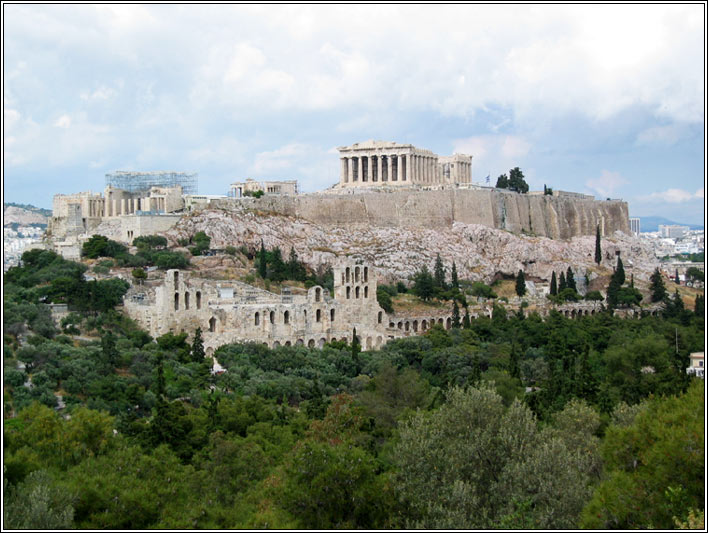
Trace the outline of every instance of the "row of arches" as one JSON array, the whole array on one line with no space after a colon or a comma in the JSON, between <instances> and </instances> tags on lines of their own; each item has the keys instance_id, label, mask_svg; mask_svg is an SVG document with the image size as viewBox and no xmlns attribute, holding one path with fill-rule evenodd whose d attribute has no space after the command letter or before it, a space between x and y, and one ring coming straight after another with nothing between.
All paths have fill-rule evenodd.
<instances>
[{"instance_id":1,"label":"row of arches","mask_svg":"<svg viewBox=\"0 0 708 533\"><path fill-rule=\"evenodd\" d=\"M361 279L364 283L368 283L368 266L361 267L356 265L353 269L353 273L351 267L346 267L344 271L341 276L341 285L352 283L359 283Z\"/></svg>"},{"instance_id":2,"label":"row of arches","mask_svg":"<svg viewBox=\"0 0 708 533\"><path fill-rule=\"evenodd\" d=\"M190 292L186 291L184 292L183 307L184 310L190 310ZM196 309L200 310L202 305L201 298L201 291L195 291L195 303ZM174 310L176 311L180 310L180 293L175 291L174 296ZM177 275L176 271L174 275Z\"/></svg>"},{"instance_id":3,"label":"row of arches","mask_svg":"<svg viewBox=\"0 0 708 533\"><path fill-rule=\"evenodd\" d=\"M369 298L369 287L365 285L362 292L360 286L356 286L353 291L354 299L358 299L362 297L362 293L364 298ZM346 288L346 299L352 299L352 287L348 286Z\"/></svg>"},{"instance_id":4,"label":"row of arches","mask_svg":"<svg viewBox=\"0 0 708 533\"><path fill-rule=\"evenodd\" d=\"M269 345L269 343L262 343L265 345L275 348L282 346L306 346L309 348L323 348L326 343L334 341L351 342L351 338L345 337L338 338L335 336L329 337L331 338L323 337L298 338L294 341L288 340L283 342L276 340ZM384 342L384 338L381 334L375 337L368 336L361 340L363 348L367 350L381 347Z\"/></svg>"},{"instance_id":5,"label":"row of arches","mask_svg":"<svg viewBox=\"0 0 708 533\"><path fill-rule=\"evenodd\" d=\"M437 324L442 326L446 329L451 329L452 325L452 320L450 316L446 318L436 318L417 320L419 319L409 320L401 320L397 322L389 322L389 328L396 329L407 332L416 332L420 331L423 332ZM379 313L379 324L381 319L381 313Z\"/></svg>"},{"instance_id":6,"label":"row of arches","mask_svg":"<svg viewBox=\"0 0 708 533\"><path fill-rule=\"evenodd\" d=\"M267 310L262 313L259 311L254 312L254 325L257 326L261 325L262 318L272 325L276 324L276 311L272 310ZM327 316L327 312L320 309L315 309L315 322L319 323L323 322L325 316ZM289 310L285 310L282 314L282 324L286 325L291 323L291 314ZM335 308L331 308L328 314L330 323L335 323L336 313ZM303 310L303 319L307 321L307 310Z\"/></svg>"}]
</instances>

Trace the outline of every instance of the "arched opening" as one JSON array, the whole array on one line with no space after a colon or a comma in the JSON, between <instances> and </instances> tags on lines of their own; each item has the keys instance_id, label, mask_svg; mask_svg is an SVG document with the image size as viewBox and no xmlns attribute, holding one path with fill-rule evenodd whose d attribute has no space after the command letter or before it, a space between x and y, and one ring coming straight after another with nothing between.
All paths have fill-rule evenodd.
<instances>
[{"instance_id":1,"label":"arched opening","mask_svg":"<svg viewBox=\"0 0 708 533\"><path fill-rule=\"evenodd\" d=\"M315 300L316 302L320 302L321 298L321 290L318 286L315 291Z\"/></svg>"},{"instance_id":2,"label":"arched opening","mask_svg":"<svg viewBox=\"0 0 708 533\"><path fill-rule=\"evenodd\" d=\"M384 312L380 311L378 313L378 320L377 320L380 325L382 323L383 313Z\"/></svg>"},{"instance_id":3,"label":"arched opening","mask_svg":"<svg viewBox=\"0 0 708 533\"><path fill-rule=\"evenodd\" d=\"M202 292L198 291L196 293L196 307L198 310L201 309L201 293Z\"/></svg>"},{"instance_id":4,"label":"arched opening","mask_svg":"<svg viewBox=\"0 0 708 533\"><path fill-rule=\"evenodd\" d=\"M389 328L394 328L396 327L395 323L391 322L389 324Z\"/></svg>"},{"instance_id":5,"label":"arched opening","mask_svg":"<svg viewBox=\"0 0 708 533\"><path fill-rule=\"evenodd\" d=\"M254 316L254 323L257 327L260 323L260 313L258 312L256 312Z\"/></svg>"},{"instance_id":6,"label":"arched opening","mask_svg":"<svg viewBox=\"0 0 708 533\"><path fill-rule=\"evenodd\" d=\"M356 299L360 298L360 287L357 286L355 289L355 297Z\"/></svg>"},{"instance_id":7,"label":"arched opening","mask_svg":"<svg viewBox=\"0 0 708 533\"><path fill-rule=\"evenodd\" d=\"M176 312L179 308L179 293L175 293L174 296L174 309Z\"/></svg>"},{"instance_id":8,"label":"arched opening","mask_svg":"<svg viewBox=\"0 0 708 533\"><path fill-rule=\"evenodd\" d=\"M397 328L400 330L404 329L403 328L403 323L401 320L399 323L398 321Z\"/></svg>"},{"instance_id":9,"label":"arched opening","mask_svg":"<svg viewBox=\"0 0 708 533\"><path fill-rule=\"evenodd\" d=\"M371 337L367 337L366 342L366 348L367 350L371 350L372 348L372 339Z\"/></svg>"},{"instance_id":10,"label":"arched opening","mask_svg":"<svg viewBox=\"0 0 708 533\"><path fill-rule=\"evenodd\" d=\"M451 329L452 321L451 323L451 318L448 317L446 321L446 329Z\"/></svg>"},{"instance_id":11,"label":"arched opening","mask_svg":"<svg viewBox=\"0 0 708 533\"><path fill-rule=\"evenodd\" d=\"M209 332L215 332L216 330L216 322L217 322L215 317L212 317L209 321L209 326L208 328Z\"/></svg>"},{"instance_id":12,"label":"arched opening","mask_svg":"<svg viewBox=\"0 0 708 533\"><path fill-rule=\"evenodd\" d=\"M276 348L281 346L280 342L279 341L275 341L273 344L273 348Z\"/></svg>"},{"instance_id":13,"label":"arched opening","mask_svg":"<svg viewBox=\"0 0 708 533\"><path fill-rule=\"evenodd\" d=\"M308 342L308 348L313 348L315 346L315 342L314 339L310 339Z\"/></svg>"},{"instance_id":14,"label":"arched opening","mask_svg":"<svg viewBox=\"0 0 708 533\"><path fill-rule=\"evenodd\" d=\"M321 311L322 310L318 309L316 311L316 322L321 322Z\"/></svg>"},{"instance_id":15,"label":"arched opening","mask_svg":"<svg viewBox=\"0 0 708 533\"><path fill-rule=\"evenodd\" d=\"M443 319L441 318L438 319L438 324L441 325L443 325Z\"/></svg>"},{"instance_id":16,"label":"arched opening","mask_svg":"<svg viewBox=\"0 0 708 533\"><path fill-rule=\"evenodd\" d=\"M271 324L274 324L275 322L275 313L274 311L270 311L269 316L269 320Z\"/></svg>"},{"instance_id":17,"label":"arched opening","mask_svg":"<svg viewBox=\"0 0 708 533\"><path fill-rule=\"evenodd\" d=\"M284 323L285 324L289 324L289 311L285 311L283 315Z\"/></svg>"},{"instance_id":18,"label":"arched opening","mask_svg":"<svg viewBox=\"0 0 708 533\"><path fill-rule=\"evenodd\" d=\"M350 283L350 267L346 267L346 271L345 269L346 275L346 283Z\"/></svg>"},{"instance_id":19,"label":"arched opening","mask_svg":"<svg viewBox=\"0 0 708 533\"><path fill-rule=\"evenodd\" d=\"M185 304L185 309L188 310L190 305L190 296L189 292L185 292L184 296Z\"/></svg>"},{"instance_id":20,"label":"arched opening","mask_svg":"<svg viewBox=\"0 0 708 533\"><path fill-rule=\"evenodd\" d=\"M350 299L351 295L351 289L348 285L346 288L346 298L349 299Z\"/></svg>"},{"instance_id":21,"label":"arched opening","mask_svg":"<svg viewBox=\"0 0 708 533\"><path fill-rule=\"evenodd\" d=\"M303 339L298 339L296 342L296 346L303 346L304 344L304 343Z\"/></svg>"},{"instance_id":22,"label":"arched opening","mask_svg":"<svg viewBox=\"0 0 708 533\"><path fill-rule=\"evenodd\" d=\"M375 345L377 348L380 347L383 341L383 340L381 336L377 336L376 343Z\"/></svg>"},{"instance_id":23,"label":"arched opening","mask_svg":"<svg viewBox=\"0 0 708 533\"><path fill-rule=\"evenodd\" d=\"M287 341L285 342L285 346L286 346L290 347L291 345L291 341Z\"/></svg>"},{"instance_id":24,"label":"arched opening","mask_svg":"<svg viewBox=\"0 0 708 533\"><path fill-rule=\"evenodd\" d=\"M368 282L368 267L364 267L363 276L363 280L365 283Z\"/></svg>"},{"instance_id":25,"label":"arched opening","mask_svg":"<svg viewBox=\"0 0 708 533\"><path fill-rule=\"evenodd\" d=\"M174 281L175 287L178 284L179 280L179 275L178 271L175 271L174 274Z\"/></svg>"},{"instance_id":26,"label":"arched opening","mask_svg":"<svg viewBox=\"0 0 708 533\"><path fill-rule=\"evenodd\" d=\"M365 286L364 289L364 298L368 298L368 286Z\"/></svg>"},{"instance_id":27,"label":"arched opening","mask_svg":"<svg viewBox=\"0 0 708 533\"><path fill-rule=\"evenodd\" d=\"M318 343L318 346L320 349L323 348L326 342L326 340L325 338L321 338Z\"/></svg>"},{"instance_id":28,"label":"arched opening","mask_svg":"<svg viewBox=\"0 0 708 533\"><path fill-rule=\"evenodd\" d=\"M307 320L307 310L303 310L303 318L306 323Z\"/></svg>"},{"instance_id":29,"label":"arched opening","mask_svg":"<svg viewBox=\"0 0 708 533\"><path fill-rule=\"evenodd\" d=\"M330 310L330 322L334 322L335 320L335 310L334 308Z\"/></svg>"},{"instance_id":30,"label":"arched opening","mask_svg":"<svg viewBox=\"0 0 708 533\"><path fill-rule=\"evenodd\" d=\"M418 321L416 320L414 320L412 324L413 330L415 332L419 331L418 330Z\"/></svg>"},{"instance_id":31,"label":"arched opening","mask_svg":"<svg viewBox=\"0 0 708 533\"><path fill-rule=\"evenodd\" d=\"M426 320L422 320L421 325L421 329L422 331L426 331L427 327L427 322Z\"/></svg>"},{"instance_id":32,"label":"arched opening","mask_svg":"<svg viewBox=\"0 0 708 533\"><path fill-rule=\"evenodd\" d=\"M343 271L341 274L341 284L344 285L345 283L345 276Z\"/></svg>"},{"instance_id":33,"label":"arched opening","mask_svg":"<svg viewBox=\"0 0 708 533\"><path fill-rule=\"evenodd\" d=\"M409 331L410 329L410 323L411 322L407 321L405 323L405 331Z\"/></svg>"},{"instance_id":34,"label":"arched opening","mask_svg":"<svg viewBox=\"0 0 708 533\"><path fill-rule=\"evenodd\" d=\"M356 266L358 267L355 267L355 277L354 282L357 283L360 281L360 267Z\"/></svg>"}]
</instances>

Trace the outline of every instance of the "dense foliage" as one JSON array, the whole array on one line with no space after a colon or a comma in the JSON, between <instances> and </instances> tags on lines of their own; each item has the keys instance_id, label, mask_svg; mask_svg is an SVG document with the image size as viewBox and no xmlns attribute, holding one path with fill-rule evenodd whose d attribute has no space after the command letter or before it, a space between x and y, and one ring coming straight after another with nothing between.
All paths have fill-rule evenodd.
<instances>
[{"instance_id":1,"label":"dense foliage","mask_svg":"<svg viewBox=\"0 0 708 533\"><path fill-rule=\"evenodd\" d=\"M544 321L537 315L508 314L497 305L492 318L455 319L461 325L448 331L437 325L421 336L389 341L381 350L361 352L359 346L334 341L321 349L236 343L221 347L214 355L226 372L214 375L198 331L170 334L154 339L109 305L74 305L73 290L86 291L85 268L48 252L32 251L6 276L4 320L5 484L5 527L113 529L246 528L540 528L673 527L676 522L692 524L703 509L703 387L685 372L690 352L704 350L704 319L670 298L665 316L621 319L606 313L571 320L553 311ZM456 295L472 286L463 280L447 281L443 267L437 279L429 273L434 291ZM45 301L67 301L73 312L55 325ZM163 242L136 243L137 248L159 250ZM407 290L401 286L382 286L384 295ZM480 295L492 292L488 286L476 286Z\"/></svg>"}]
</instances>

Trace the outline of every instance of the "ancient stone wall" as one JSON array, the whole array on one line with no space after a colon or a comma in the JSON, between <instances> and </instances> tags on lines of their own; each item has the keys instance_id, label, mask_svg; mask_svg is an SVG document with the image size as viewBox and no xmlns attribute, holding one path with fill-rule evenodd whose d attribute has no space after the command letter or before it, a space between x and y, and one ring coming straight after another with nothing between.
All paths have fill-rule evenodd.
<instances>
[{"instance_id":1,"label":"ancient stone wall","mask_svg":"<svg viewBox=\"0 0 708 533\"><path fill-rule=\"evenodd\" d=\"M630 234L627 202L587 200L564 196L525 195L497 189L485 188L480 189L452 189L417 191L375 191L353 194L330 194L320 193L290 197L265 197L258 199L225 200L213 202L211 206L259 211L303 218L319 224L346 225L366 224L382 227L419 227L424 228L451 227L454 222L483 225L516 233L524 233L556 239L567 239L583 235L594 235L598 224L606 236L618 230Z\"/></svg>"}]
</instances>

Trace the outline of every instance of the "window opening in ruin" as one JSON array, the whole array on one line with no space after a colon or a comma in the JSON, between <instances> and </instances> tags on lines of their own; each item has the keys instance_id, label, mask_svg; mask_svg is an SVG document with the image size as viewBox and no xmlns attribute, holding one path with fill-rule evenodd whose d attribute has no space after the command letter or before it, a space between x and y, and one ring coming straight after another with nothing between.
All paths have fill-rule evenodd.
<instances>
[{"instance_id":1,"label":"window opening in ruin","mask_svg":"<svg viewBox=\"0 0 708 533\"><path fill-rule=\"evenodd\" d=\"M314 339L310 339L308 342L308 348L313 348L315 346L315 342Z\"/></svg>"},{"instance_id":2,"label":"window opening in ruin","mask_svg":"<svg viewBox=\"0 0 708 533\"><path fill-rule=\"evenodd\" d=\"M364 298L368 298L368 286L365 286L364 289Z\"/></svg>"},{"instance_id":3,"label":"window opening in ruin","mask_svg":"<svg viewBox=\"0 0 708 533\"><path fill-rule=\"evenodd\" d=\"M346 288L346 298L349 299L350 299L351 295L351 289L348 285Z\"/></svg>"},{"instance_id":4,"label":"window opening in ruin","mask_svg":"<svg viewBox=\"0 0 708 533\"><path fill-rule=\"evenodd\" d=\"M196 307L197 309L201 309L201 293L202 292L198 291L196 293Z\"/></svg>"},{"instance_id":5,"label":"window opening in ruin","mask_svg":"<svg viewBox=\"0 0 708 533\"><path fill-rule=\"evenodd\" d=\"M356 299L360 298L360 288L357 286L355 289L355 297Z\"/></svg>"},{"instance_id":6,"label":"window opening in ruin","mask_svg":"<svg viewBox=\"0 0 708 533\"><path fill-rule=\"evenodd\" d=\"M216 328L216 320L213 316L209 321L209 332L215 332Z\"/></svg>"},{"instance_id":7,"label":"window opening in ruin","mask_svg":"<svg viewBox=\"0 0 708 533\"><path fill-rule=\"evenodd\" d=\"M258 326L260 322L260 316L259 312L256 312L254 316L254 322L256 326Z\"/></svg>"},{"instance_id":8,"label":"window opening in ruin","mask_svg":"<svg viewBox=\"0 0 708 533\"><path fill-rule=\"evenodd\" d=\"M287 311L285 311L283 316L284 320L284 324L289 324L289 312Z\"/></svg>"},{"instance_id":9,"label":"window opening in ruin","mask_svg":"<svg viewBox=\"0 0 708 533\"><path fill-rule=\"evenodd\" d=\"M316 322L320 322L321 320L321 311L322 310L318 309L316 311Z\"/></svg>"},{"instance_id":10,"label":"window opening in ruin","mask_svg":"<svg viewBox=\"0 0 708 533\"><path fill-rule=\"evenodd\" d=\"M378 313L378 323L380 324L382 323L383 313L384 312L380 311Z\"/></svg>"},{"instance_id":11,"label":"window opening in ruin","mask_svg":"<svg viewBox=\"0 0 708 533\"><path fill-rule=\"evenodd\" d=\"M315 301L318 302L321 300L321 290L320 288L316 288L315 293Z\"/></svg>"},{"instance_id":12,"label":"window opening in ruin","mask_svg":"<svg viewBox=\"0 0 708 533\"><path fill-rule=\"evenodd\" d=\"M178 283L179 278L179 274L176 270L174 273L174 284L177 285Z\"/></svg>"},{"instance_id":13,"label":"window opening in ruin","mask_svg":"<svg viewBox=\"0 0 708 533\"><path fill-rule=\"evenodd\" d=\"M355 268L355 278L354 280L357 284L360 280L360 270L358 266L356 267Z\"/></svg>"},{"instance_id":14,"label":"window opening in ruin","mask_svg":"<svg viewBox=\"0 0 708 533\"><path fill-rule=\"evenodd\" d=\"M364 277L363 281L366 282L368 282L368 267L364 267L364 271L363 275Z\"/></svg>"},{"instance_id":15,"label":"window opening in ruin","mask_svg":"<svg viewBox=\"0 0 708 533\"><path fill-rule=\"evenodd\" d=\"M189 300L189 292L185 292L184 296L185 302L185 309L188 310L189 308L190 303Z\"/></svg>"},{"instance_id":16,"label":"window opening in ruin","mask_svg":"<svg viewBox=\"0 0 708 533\"><path fill-rule=\"evenodd\" d=\"M175 293L174 298L174 309L176 312L179 308L179 293Z\"/></svg>"},{"instance_id":17,"label":"window opening in ruin","mask_svg":"<svg viewBox=\"0 0 708 533\"><path fill-rule=\"evenodd\" d=\"M273 311L271 311L269 317L271 325L275 323L275 312Z\"/></svg>"},{"instance_id":18,"label":"window opening in ruin","mask_svg":"<svg viewBox=\"0 0 708 533\"><path fill-rule=\"evenodd\" d=\"M331 309L330 312L330 322L334 322L335 318L335 309Z\"/></svg>"},{"instance_id":19,"label":"window opening in ruin","mask_svg":"<svg viewBox=\"0 0 708 533\"><path fill-rule=\"evenodd\" d=\"M346 283L349 283L350 281L350 267L347 267L345 273L346 271Z\"/></svg>"}]
</instances>

